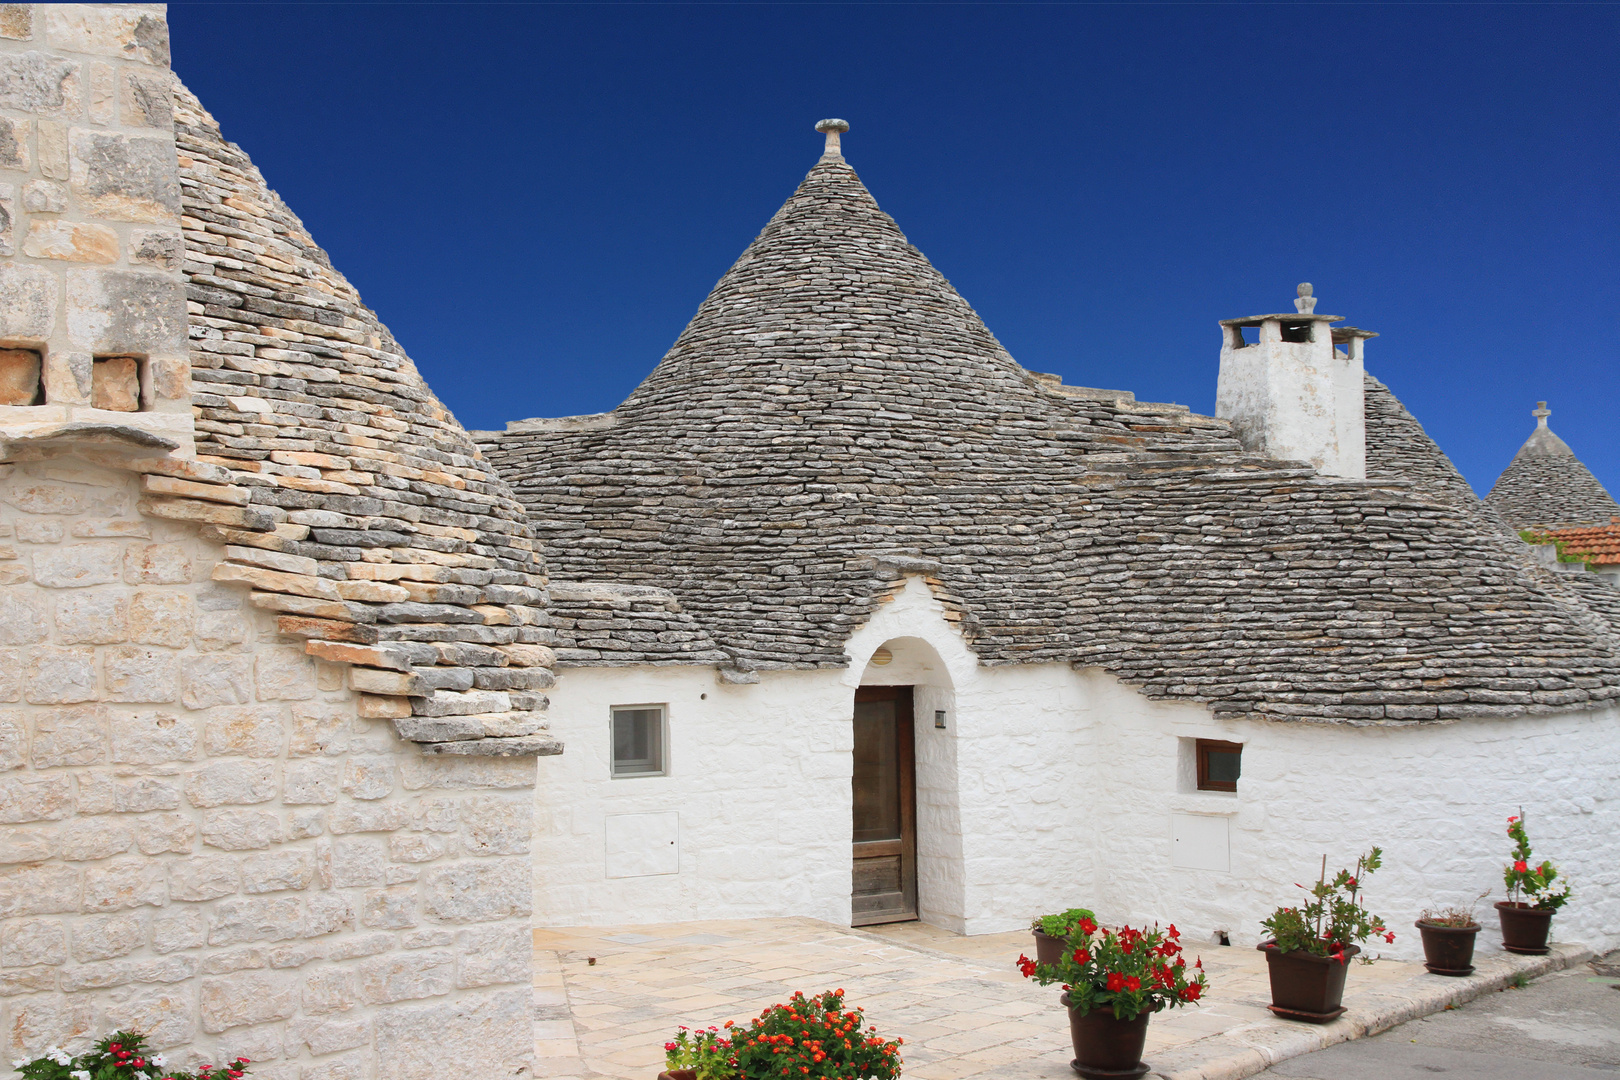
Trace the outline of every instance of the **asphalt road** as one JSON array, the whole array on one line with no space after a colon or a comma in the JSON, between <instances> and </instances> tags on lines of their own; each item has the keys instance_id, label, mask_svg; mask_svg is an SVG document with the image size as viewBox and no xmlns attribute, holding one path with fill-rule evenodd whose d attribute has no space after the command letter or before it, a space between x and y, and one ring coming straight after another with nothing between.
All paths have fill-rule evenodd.
<instances>
[{"instance_id":1,"label":"asphalt road","mask_svg":"<svg viewBox=\"0 0 1620 1080\"><path fill-rule=\"evenodd\" d=\"M1470 1080L1617 1080L1620 1076L1620 951L1599 960L1532 981L1528 986L1487 995L1456 1009L1403 1024L1379 1035L1344 1043L1281 1063L1257 1076L1273 1080L1433 1080L1438 1075Z\"/></svg>"}]
</instances>

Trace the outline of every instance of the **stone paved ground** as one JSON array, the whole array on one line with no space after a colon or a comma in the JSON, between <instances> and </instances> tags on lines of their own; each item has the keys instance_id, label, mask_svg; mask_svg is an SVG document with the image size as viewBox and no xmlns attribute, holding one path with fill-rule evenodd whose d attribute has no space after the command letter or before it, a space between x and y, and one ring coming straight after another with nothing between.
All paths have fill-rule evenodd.
<instances>
[{"instance_id":1,"label":"stone paved ground","mask_svg":"<svg viewBox=\"0 0 1620 1080\"><path fill-rule=\"evenodd\" d=\"M1054 988L1041 988L1019 976L1012 961L1032 948L1027 932L963 937L915 922L857 931L809 919L694 922L622 928L539 929L535 933L538 1074L542 1077L653 1080L663 1063L662 1044L678 1025L705 1026L745 1018L799 990L811 993L842 986L882 1035L904 1037L905 1075L923 1080L1072 1080L1067 1028ZM1154 1017L1144 1060L1168 1078L1247 1076L1276 1061L1445 1007L1436 995L1468 996L1533 964L1525 958L1488 957L1472 980L1439 979L1415 965L1387 961L1351 969L1345 1019L1324 1027L1278 1021L1265 1009L1270 994L1263 955L1249 948L1209 946L1189 949L1202 956L1212 987L1203 1004Z\"/></svg>"}]
</instances>

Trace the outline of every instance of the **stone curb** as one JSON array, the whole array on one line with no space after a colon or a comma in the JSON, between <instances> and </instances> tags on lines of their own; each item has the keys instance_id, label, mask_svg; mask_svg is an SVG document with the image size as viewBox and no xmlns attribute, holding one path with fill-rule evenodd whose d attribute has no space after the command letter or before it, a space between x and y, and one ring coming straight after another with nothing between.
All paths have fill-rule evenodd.
<instances>
[{"instance_id":1,"label":"stone curb","mask_svg":"<svg viewBox=\"0 0 1620 1080\"><path fill-rule=\"evenodd\" d=\"M1415 975L1398 993L1385 990L1346 994L1347 1014L1330 1024L1316 1025L1281 1020L1251 1024L1152 1055L1148 1080L1242 1080L1280 1062L1350 1040L1379 1033L1410 1020L1437 1013L1507 987L1518 975L1533 979L1592 959L1593 951L1579 945L1554 945L1548 956L1532 957L1501 953L1476 957L1476 974L1465 978L1433 976L1425 972Z\"/></svg>"}]
</instances>

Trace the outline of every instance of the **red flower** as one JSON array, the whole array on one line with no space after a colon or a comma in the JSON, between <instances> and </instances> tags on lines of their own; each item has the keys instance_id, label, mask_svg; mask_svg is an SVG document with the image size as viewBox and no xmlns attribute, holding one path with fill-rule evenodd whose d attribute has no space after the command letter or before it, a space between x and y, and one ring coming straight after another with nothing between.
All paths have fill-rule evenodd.
<instances>
[{"instance_id":1,"label":"red flower","mask_svg":"<svg viewBox=\"0 0 1620 1080\"><path fill-rule=\"evenodd\" d=\"M1082 933L1089 936L1096 931L1097 925L1089 918L1083 917L1080 921L1079 928Z\"/></svg>"},{"instance_id":2,"label":"red flower","mask_svg":"<svg viewBox=\"0 0 1620 1080\"><path fill-rule=\"evenodd\" d=\"M1037 966L1036 962L1031 960L1026 956L1021 954L1016 964L1019 969L1025 978L1031 977L1034 973Z\"/></svg>"},{"instance_id":3,"label":"red flower","mask_svg":"<svg viewBox=\"0 0 1620 1080\"><path fill-rule=\"evenodd\" d=\"M666 1042L664 1045L664 1049L668 1052L674 1052L677 1048L677 1044L674 1042Z\"/></svg>"},{"instance_id":4,"label":"red flower","mask_svg":"<svg viewBox=\"0 0 1620 1080\"><path fill-rule=\"evenodd\" d=\"M1516 873L1526 873L1528 870L1527 862L1523 860L1519 860L1514 863L1513 868Z\"/></svg>"},{"instance_id":5,"label":"red flower","mask_svg":"<svg viewBox=\"0 0 1620 1080\"><path fill-rule=\"evenodd\" d=\"M1178 939L1181 935L1176 927L1173 923L1168 926L1167 936L1173 940Z\"/></svg>"},{"instance_id":6,"label":"red flower","mask_svg":"<svg viewBox=\"0 0 1620 1080\"><path fill-rule=\"evenodd\" d=\"M1196 983L1191 983L1181 991L1181 996L1183 1000L1191 1002L1199 999L1202 987Z\"/></svg>"},{"instance_id":7,"label":"red flower","mask_svg":"<svg viewBox=\"0 0 1620 1080\"><path fill-rule=\"evenodd\" d=\"M1073 955L1073 958L1076 963L1083 965L1090 962L1091 955L1086 949L1077 949Z\"/></svg>"},{"instance_id":8,"label":"red flower","mask_svg":"<svg viewBox=\"0 0 1620 1080\"><path fill-rule=\"evenodd\" d=\"M1106 980L1106 987L1109 992L1118 992L1123 988L1125 980L1123 974L1119 973L1108 973Z\"/></svg>"},{"instance_id":9,"label":"red flower","mask_svg":"<svg viewBox=\"0 0 1620 1080\"><path fill-rule=\"evenodd\" d=\"M1348 879L1347 884L1348 887L1353 890L1357 887L1357 883L1356 878L1352 877Z\"/></svg>"},{"instance_id":10,"label":"red flower","mask_svg":"<svg viewBox=\"0 0 1620 1080\"><path fill-rule=\"evenodd\" d=\"M1141 982L1139 978L1135 976L1125 977L1124 984L1126 989L1133 992L1141 989Z\"/></svg>"},{"instance_id":11,"label":"red flower","mask_svg":"<svg viewBox=\"0 0 1620 1080\"><path fill-rule=\"evenodd\" d=\"M1387 943L1392 943L1395 939L1395 935L1393 931L1385 933L1385 938Z\"/></svg>"}]
</instances>

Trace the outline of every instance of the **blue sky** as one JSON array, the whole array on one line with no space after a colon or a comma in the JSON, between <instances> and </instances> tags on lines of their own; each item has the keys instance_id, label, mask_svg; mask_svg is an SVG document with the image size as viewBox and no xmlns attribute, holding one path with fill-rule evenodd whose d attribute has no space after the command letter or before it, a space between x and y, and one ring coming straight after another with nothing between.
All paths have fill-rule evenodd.
<instances>
[{"instance_id":1,"label":"blue sky","mask_svg":"<svg viewBox=\"0 0 1620 1080\"><path fill-rule=\"evenodd\" d=\"M795 187L821 151L814 121L836 115L852 123L844 151L875 196L1026 367L1212 412L1221 318L1289 309L1296 282L1313 281L1323 311L1382 334L1368 345L1368 369L1389 384L1483 493L1530 432L1535 401L1550 400L1553 426L1615 494L1620 487L1620 6L1591 4L844 4L170 5L175 66L401 341L466 427L612 409L659 360L709 289Z\"/></svg>"}]
</instances>

